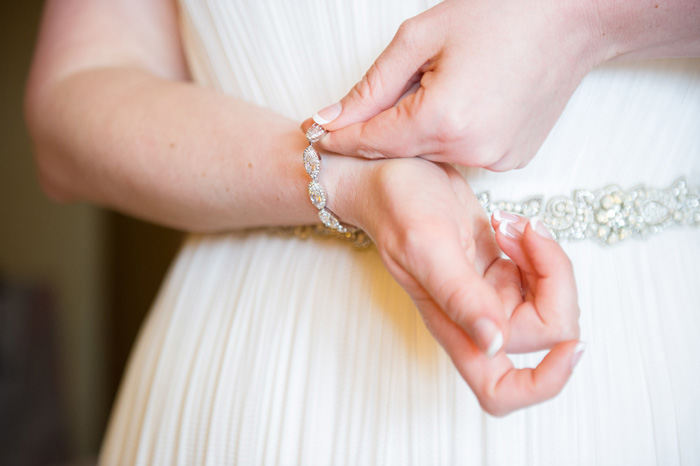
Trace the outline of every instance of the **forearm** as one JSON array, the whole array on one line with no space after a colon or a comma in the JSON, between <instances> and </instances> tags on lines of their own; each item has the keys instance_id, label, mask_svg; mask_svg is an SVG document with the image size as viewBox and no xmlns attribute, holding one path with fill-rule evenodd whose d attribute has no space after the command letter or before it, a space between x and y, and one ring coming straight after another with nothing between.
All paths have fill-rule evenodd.
<instances>
[{"instance_id":1,"label":"forearm","mask_svg":"<svg viewBox=\"0 0 700 466\"><path fill-rule=\"evenodd\" d=\"M46 190L58 199L91 201L152 221L188 230L209 231L269 225L291 225L317 221L314 208L310 205L306 191L308 180L301 162L301 154L306 143L297 123L267 110L188 83L161 79L143 71L125 68L99 68L74 73L42 91L29 106L29 121L35 142L40 173Z\"/></svg>"},{"instance_id":2,"label":"forearm","mask_svg":"<svg viewBox=\"0 0 700 466\"><path fill-rule=\"evenodd\" d=\"M685 57L700 56L700 0L592 0L595 10L597 29L594 35L599 42L602 60L659 58L668 57Z\"/></svg>"}]
</instances>

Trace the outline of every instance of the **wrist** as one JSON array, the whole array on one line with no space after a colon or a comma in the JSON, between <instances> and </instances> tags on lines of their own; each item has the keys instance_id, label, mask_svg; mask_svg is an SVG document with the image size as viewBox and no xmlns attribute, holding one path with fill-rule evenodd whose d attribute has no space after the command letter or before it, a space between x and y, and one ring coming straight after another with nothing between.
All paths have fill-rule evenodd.
<instances>
[{"instance_id":1,"label":"wrist","mask_svg":"<svg viewBox=\"0 0 700 466\"><path fill-rule=\"evenodd\" d=\"M587 74L590 70L610 59L609 38L602 31L602 26L599 8L599 4L607 0L588 0L584 1L576 0L563 1L553 0L550 4L554 17L549 20L558 22L558 27L554 28L555 36L550 38L558 43L558 49L563 51L566 57L574 62L569 63L569 69L576 74L578 69L581 78Z\"/></svg>"},{"instance_id":2,"label":"wrist","mask_svg":"<svg viewBox=\"0 0 700 466\"><path fill-rule=\"evenodd\" d=\"M589 4L594 8L597 19L597 32L601 54L605 61L621 59L634 59L697 56L700 52L700 4L694 0L669 0L662 2L655 0L630 1L622 0L590 0Z\"/></svg>"},{"instance_id":3,"label":"wrist","mask_svg":"<svg viewBox=\"0 0 700 466\"><path fill-rule=\"evenodd\" d=\"M320 175L320 181L328 193L327 206L337 217L345 225L363 228L364 224L362 214L367 204L363 196L367 191L366 186L368 171L371 167L371 161L364 160L353 157L326 153L322 153L322 159L323 169Z\"/></svg>"}]
</instances>

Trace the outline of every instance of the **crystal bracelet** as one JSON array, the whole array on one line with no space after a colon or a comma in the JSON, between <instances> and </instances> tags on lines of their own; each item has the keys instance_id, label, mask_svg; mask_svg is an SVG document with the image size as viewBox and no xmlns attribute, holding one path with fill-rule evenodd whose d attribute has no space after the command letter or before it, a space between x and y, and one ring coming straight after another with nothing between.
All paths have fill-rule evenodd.
<instances>
[{"instance_id":1,"label":"crystal bracelet","mask_svg":"<svg viewBox=\"0 0 700 466\"><path fill-rule=\"evenodd\" d=\"M321 157L314 147L314 143L318 142L324 137L327 132L324 128L315 123L306 131L306 137L309 142L309 146L303 151L303 158L304 166L311 179L308 187L308 191L311 202L318 210L318 215L321 221L326 227L339 233L347 235L352 233L355 230L342 225L336 216L326 207L327 203L327 196L318 178L320 173L321 165Z\"/></svg>"}]
</instances>

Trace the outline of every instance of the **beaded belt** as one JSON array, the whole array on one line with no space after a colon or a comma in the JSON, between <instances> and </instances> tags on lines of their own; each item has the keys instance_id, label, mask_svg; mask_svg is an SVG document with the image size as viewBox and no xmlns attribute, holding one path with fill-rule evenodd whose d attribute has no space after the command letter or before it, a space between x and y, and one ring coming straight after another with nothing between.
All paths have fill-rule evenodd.
<instances>
[{"instance_id":1,"label":"beaded belt","mask_svg":"<svg viewBox=\"0 0 700 466\"><path fill-rule=\"evenodd\" d=\"M567 241L591 239L603 244L613 244L631 238L640 238L677 226L700 226L700 188L688 185L684 179L680 179L667 188L663 189L641 186L628 190L612 185L596 191L582 190L575 191L571 197L559 196L550 199L545 203L544 197L533 197L520 202L492 201L488 192L476 195L489 216L497 209L530 217L538 216L558 241ZM276 231L304 238L311 236L339 237L351 241L357 247L363 248L371 246L371 239L362 231L339 233L319 225L284 228Z\"/></svg>"},{"instance_id":2,"label":"beaded belt","mask_svg":"<svg viewBox=\"0 0 700 466\"><path fill-rule=\"evenodd\" d=\"M492 202L488 193L482 193L477 196L489 216L496 209L509 211L530 217L539 216L558 241L592 239L605 244L613 244L629 238L642 238L650 234L659 232L674 226L700 226L700 189L690 186L681 178L666 189L659 189L642 186L626 191L615 185L609 186L597 191L579 190L574 192L572 197L555 197L549 200L543 210L544 200L541 196L518 203L500 201Z\"/></svg>"}]
</instances>

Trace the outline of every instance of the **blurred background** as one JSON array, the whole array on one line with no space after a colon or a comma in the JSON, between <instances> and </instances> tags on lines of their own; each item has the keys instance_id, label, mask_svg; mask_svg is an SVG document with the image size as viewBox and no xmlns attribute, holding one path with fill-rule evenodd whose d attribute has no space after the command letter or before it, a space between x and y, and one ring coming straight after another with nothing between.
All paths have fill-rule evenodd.
<instances>
[{"instance_id":1,"label":"blurred background","mask_svg":"<svg viewBox=\"0 0 700 466\"><path fill-rule=\"evenodd\" d=\"M3 71L0 75L0 223L0 465L94 465L109 413L131 345L182 238L181 233L147 224L88 205L57 205L48 200L41 190L35 175L31 146L22 118L23 93L39 22L43 1L25 0L19 2L3 2L0 6L0 42Z\"/></svg>"}]
</instances>

